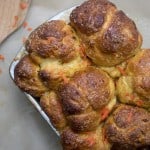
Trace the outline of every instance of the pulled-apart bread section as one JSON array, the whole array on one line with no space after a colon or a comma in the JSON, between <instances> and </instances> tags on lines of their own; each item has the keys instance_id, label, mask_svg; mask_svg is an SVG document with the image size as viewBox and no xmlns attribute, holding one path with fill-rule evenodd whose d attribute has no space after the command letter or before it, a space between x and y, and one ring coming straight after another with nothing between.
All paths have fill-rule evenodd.
<instances>
[{"instance_id":1,"label":"pulled-apart bread section","mask_svg":"<svg viewBox=\"0 0 150 150\"><path fill-rule=\"evenodd\" d=\"M142 42L142 38L134 22L128 17L126 15L123 11L118 10L115 5L110 2L106 0L88 0L73 10L70 16L71 25L73 26L86 47L86 53L89 58L97 65L101 67L113 67L117 65L119 65L127 60L131 57L135 55L140 49ZM106 71L110 72L108 68ZM114 75L117 76L119 75Z\"/></svg>"},{"instance_id":2,"label":"pulled-apart bread section","mask_svg":"<svg viewBox=\"0 0 150 150\"><path fill-rule=\"evenodd\" d=\"M65 23L65 21L59 20L53 20L43 24L32 32L28 39L26 43L26 49L31 57L40 67L39 75L42 80L47 87L52 89L57 88L59 84L67 78L72 76L76 71L81 70L87 67L90 63L86 57L85 52L84 54L85 49L81 42L72 28L72 27Z\"/></svg>"},{"instance_id":3,"label":"pulled-apart bread section","mask_svg":"<svg viewBox=\"0 0 150 150\"><path fill-rule=\"evenodd\" d=\"M47 115L50 119L54 127L60 132L67 126L67 122L64 114L63 111L62 107L61 102L57 95L54 91L50 91L45 93L41 96L40 103L40 104L42 108Z\"/></svg>"},{"instance_id":4,"label":"pulled-apart bread section","mask_svg":"<svg viewBox=\"0 0 150 150\"><path fill-rule=\"evenodd\" d=\"M141 50L136 56L129 60L126 71L126 75L120 77L117 83L117 90L118 96L120 101L124 103L138 105L136 106L143 107L149 109L150 109L150 50L148 49L143 49L145 50Z\"/></svg>"},{"instance_id":5,"label":"pulled-apart bread section","mask_svg":"<svg viewBox=\"0 0 150 150\"><path fill-rule=\"evenodd\" d=\"M44 86L44 84L41 79L40 79L38 74L40 69L40 67L36 64L35 64L29 55L27 55L23 57L19 62L15 68L14 73L14 80L18 87L24 91L30 94L35 97L40 97L44 92L48 91L48 88Z\"/></svg>"},{"instance_id":6,"label":"pulled-apart bread section","mask_svg":"<svg viewBox=\"0 0 150 150\"><path fill-rule=\"evenodd\" d=\"M76 132L87 132L96 129L102 121L106 119L108 115L111 111L113 107L116 103L115 92L114 84L112 80L106 73L99 69L92 67L88 67L86 70L75 73L73 77L68 82L63 84L59 89L58 93L62 103L63 108L67 118L68 122L72 129Z\"/></svg>"},{"instance_id":7,"label":"pulled-apart bread section","mask_svg":"<svg viewBox=\"0 0 150 150\"><path fill-rule=\"evenodd\" d=\"M101 126L99 126L96 130L88 132L82 133L77 133L71 130L70 128L66 128L61 135L61 139L63 147L64 150L110 150L111 146L111 145L105 138L103 132L103 127Z\"/></svg>"},{"instance_id":8,"label":"pulled-apart bread section","mask_svg":"<svg viewBox=\"0 0 150 150\"><path fill-rule=\"evenodd\" d=\"M77 37L75 32L74 31L65 21L61 20L51 20L53 21L46 22L41 25L31 33L29 37L26 42L26 50L30 53L34 53L43 58L54 58L59 59L63 62L66 62L72 59L77 56L80 48L81 50L81 44L78 37Z\"/></svg>"},{"instance_id":9,"label":"pulled-apart bread section","mask_svg":"<svg viewBox=\"0 0 150 150\"><path fill-rule=\"evenodd\" d=\"M56 129L60 132L61 139L63 148L66 150L110 150L111 145L104 136L103 129L103 121L106 120L116 103L115 91L115 87L112 79L105 72L98 68L92 67L87 67L85 70L79 71L75 73L72 77L65 82L62 83L56 91L47 92L41 97L40 102L41 106L48 116Z\"/></svg>"},{"instance_id":10,"label":"pulled-apart bread section","mask_svg":"<svg viewBox=\"0 0 150 150\"><path fill-rule=\"evenodd\" d=\"M106 138L107 138L109 142L115 143L125 147L125 146L129 146L133 148L133 149L136 148L143 146L150 145L150 113L144 109L127 105L125 105L121 104L112 114L108 119L105 124L104 129L106 134Z\"/></svg>"}]
</instances>

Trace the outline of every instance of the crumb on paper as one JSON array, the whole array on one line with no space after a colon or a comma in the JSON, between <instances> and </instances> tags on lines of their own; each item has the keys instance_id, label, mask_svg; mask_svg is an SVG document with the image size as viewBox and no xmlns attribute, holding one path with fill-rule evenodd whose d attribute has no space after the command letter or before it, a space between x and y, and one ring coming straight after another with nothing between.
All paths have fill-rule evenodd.
<instances>
[{"instance_id":1,"label":"crumb on paper","mask_svg":"<svg viewBox=\"0 0 150 150\"><path fill-rule=\"evenodd\" d=\"M26 30L30 31L34 30L30 27Z\"/></svg>"},{"instance_id":2,"label":"crumb on paper","mask_svg":"<svg viewBox=\"0 0 150 150\"><path fill-rule=\"evenodd\" d=\"M26 21L24 21L23 26L22 24L23 28L26 28L28 32L29 31L32 31L33 29L34 28L30 27L28 22Z\"/></svg>"},{"instance_id":3,"label":"crumb on paper","mask_svg":"<svg viewBox=\"0 0 150 150\"><path fill-rule=\"evenodd\" d=\"M4 61L5 57L4 56L0 54L0 60Z\"/></svg>"},{"instance_id":4,"label":"crumb on paper","mask_svg":"<svg viewBox=\"0 0 150 150\"><path fill-rule=\"evenodd\" d=\"M23 24L23 26L25 29L28 25L28 22L25 21Z\"/></svg>"},{"instance_id":5,"label":"crumb on paper","mask_svg":"<svg viewBox=\"0 0 150 150\"><path fill-rule=\"evenodd\" d=\"M23 10L27 8L28 7L28 3L26 2L20 2L20 8Z\"/></svg>"},{"instance_id":6,"label":"crumb on paper","mask_svg":"<svg viewBox=\"0 0 150 150\"><path fill-rule=\"evenodd\" d=\"M19 18L18 16L14 16L14 22L12 26L12 27L16 27L18 22Z\"/></svg>"}]
</instances>

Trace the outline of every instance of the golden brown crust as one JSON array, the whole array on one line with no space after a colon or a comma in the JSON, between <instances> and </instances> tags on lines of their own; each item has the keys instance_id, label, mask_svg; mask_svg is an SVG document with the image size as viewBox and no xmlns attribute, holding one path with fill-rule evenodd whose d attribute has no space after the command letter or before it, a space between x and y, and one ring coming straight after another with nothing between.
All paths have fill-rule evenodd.
<instances>
[{"instance_id":1,"label":"golden brown crust","mask_svg":"<svg viewBox=\"0 0 150 150\"><path fill-rule=\"evenodd\" d=\"M132 55L132 51L137 48L138 42L138 38L139 32L138 34L137 29L133 21L128 18L122 11L116 11L109 26L105 31L101 38L98 38L97 40L98 46L101 51L107 54L115 54L114 56L119 58L120 60L120 57L126 57L131 53ZM116 56L117 55L119 56Z\"/></svg>"},{"instance_id":2,"label":"golden brown crust","mask_svg":"<svg viewBox=\"0 0 150 150\"><path fill-rule=\"evenodd\" d=\"M102 128L100 127L98 127L96 131L90 132L79 134L72 131L72 130L68 128L67 127L61 135L61 137L63 148L65 150L110 150L110 144L105 140L104 140L102 132Z\"/></svg>"},{"instance_id":3,"label":"golden brown crust","mask_svg":"<svg viewBox=\"0 0 150 150\"><path fill-rule=\"evenodd\" d=\"M83 106L86 110L86 106L88 106L86 103L90 103L91 106L96 110L101 108L107 104L111 98L111 96L109 84L109 80L111 80L107 75L107 74L99 69L97 69L93 67L88 67L85 71L77 72L72 79L72 82L66 83L66 85L64 85L60 91L62 97L66 102L63 103L69 103L69 101L74 100L76 96L76 99L82 101L82 103L85 99L85 103L84 102ZM81 95L80 98L77 97L79 95L78 92ZM70 86L74 87L74 89L70 87ZM71 110L73 110L72 107ZM64 95L64 99L63 97ZM83 110L84 112L84 109Z\"/></svg>"},{"instance_id":4,"label":"golden brown crust","mask_svg":"<svg viewBox=\"0 0 150 150\"><path fill-rule=\"evenodd\" d=\"M78 34L85 44L87 48L86 50L86 54L90 57L95 64L100 66L111 67L119 64L126 60L135 55L141 46L142 40L142 38L138 31L134 22L129 18L121 11L118 11L116 7L113 4L106 0L88 0L80 6L76 8L73 11L70 16L71 24L76 30Z\"/></svg>"},{"instance_id":5,"label":"golden brown crust","mask_svg":"<svg viewBox=\"0 0 150 150\"><path fill-rule=\"evenodd\" d=\"M132 78L134 79L134 87L133 87L136 93L137 93L143 97L148 99L150 102L150 76L140 76Z\"/></svg>"},{"instance_id":6,"label":"golden brown crust","mask_svg":"<svg viewBox=\"0 0 150 150\"><path fill-rule=\"evenodd\" d=\"M94 148L95 150L95 138L91 133L90 135L86 134L84 135L78 134L69 129L68 129L64 130L64 131L61 136L63 148L65 150L89 150L90 148ZM92 141L90 144L89 139L90 137L92 140Z\"/></svg>"},{"instance_id":7,"label":"golden brown crust","mask_svg":"<svg viewBox=\"0 0 150 150\"><path fill-rule=\"evenodd\" d=\"M118 80L117 85L117 92L121 102L125 103L132 104L149 109L150 109L150 64L150 50L149 49L145 50L141 50L136 56L129 60L126 71L125 70L126 74Z\"/></svg>"},{"instance_id":8,"label":"golden brown crust","mask_svg":"<svg viewBox=\"0 0 150 150\"><path fill-rule=\"evenodd\" d=\"M145 88L141 85L144 83L140 83L147 78L149 81L149 77L144 77L140 76L136 77L128 76L124 76L120 78L119 79L117 82L117 92L119 99L120 102L129 104L139 106L137 107L142 107L148 109L150 109L150 106L149 87L147 88Z\"/></svg>"},{"instance_id":9,"label":"golden brown crust","mask_svg":"<svg viewBox=\"0 0 150 150\"><path fill-rule=\"evenodd\" d=\"M60 97L62 101L62 103L64 107L65 112L68 114L77 114L82 112L86 110L89 106L89 104L85 98L84 100L82 93L80 92L78 88L77 88L73 85L70 83L66 83L68 84L63 85L60 90Z\"/></svg>"},{"instance_id":10,"label":"golden brown crust","mask_svg":"<svg viewBox=\"0 0 150 150\"><path fill-rule=\"evenodd\" d=\"M150 115L146 110L136 107L134 107L126 105L120 105L110 117L107 121L105 125L105 130L106 136L109 141L114 143L118 143L122 145L131 145L137 147L148 145L150 145Z\"/></svg>"},{"instance_id":11,"label":"golden brown crust","mask_svg":"<svg viewBox=\"0 0 150 150\"><path fill-rule=\"evenodd\" d=\"M18 87L24 91L30 94L35 97L39 97L45 92L48 90L44 85L42 81L40 79L38 75L38 73L39 69L40 69L38 65L35 64L29 56L30 55L27 55L23 57L20 61L15 68L14 75L14 80Z\"/></svg>"},{"instance_id":12,"label":"golden brown crust","mask_svg":"<svg viewBox=\"0 0 150 150\"><path fill-rule=\"evenodd\" d=\"M139 75L146 76L150 76L150 49L145 49L141 50L140 52L138 52L136 56L129 61L127 68L128 75L139 76Z\"/></svg>"},{"instance_id":13,"label":"golden brown crust","mask_svg":"<svg viewBox=\"0 0 150 150\"><path fill-rule=\"evenodd\" d=\"M64 114L62 110L62 107L60 101L57 96L55 92L51 91L52 92L48 92L43 95L42 96L40 99L40 104L42 108L48 116L50 119L54 127L59 131L63 130L66 126L67 125L66 120Z\"/></svg>"},{"instance_id":14,"label":"golden brown crust","mask_svg":"<svg viewBox=\"0 0 150 150\"><path fill-rule=\"evenodd\" d=\"M106 19L107 13L109 9L115 8L115 5L110 2L109 2L106 0L89 0L85 2L72 11L70 18L72 26L73 26L82 33L87 34L85 35L90 35L94 33L99 31L102 27Z\"/></svg>"},{"instance_id":15,"label":"golden brown crust","mask_svg":"<svg viewBox=\"0 0 150 150\"><path fill-rule=\"evenodd\" d=\"M30 35L26 42L26 50L30 53L36 52L38 55L44 58L55 58L60 59L63 61L67 61L75 57L75 54L76 48L79 48L79 43L78 39L75 34L73 29L63 21L61 20L52 20L54 21L47 22L43 24L33 31Z\"/></svg>"},{"instance_id":16,"label":"golden brown crust","mask_svg":"<svg viewBox=\"0 0 150 150\"><path fill-rule=\"evenodd\" d=\"M112 80L109 75L114 78L122 76L117 82L117 89L118 99L123 103L133 104L150 110L150 50L141 50L142 38L136 27L135 23L121 11L117 9L115 5L106 0L88 0L73 10L70 16L70 25L61 20L54 20L44 23L32 32L26 42L25 47L29 54L23 58L15 68L15 82L22 90L36 97L40 97L40 105L49 118L53 125L60 132L63 148L65 150L110 150L112 145L112 149L126 150L133 149L145 146L150 145L150 115L148 111L135 107L121 104L112 114L110 114L116 104L116 95L114 82L118 79ZM136 56L130 60L129 59L136 54ZM91 59L94 63L90 62ZM89 60L86 55L90 58Z\"/></svg>"},{"instance_id":17,"label":"golden brown crust","mask_svg":"<svg viewBox=\"0 0 150 150\"><path fill-rule=\"evenodd\" d=\"M89 131L95 129L98 125L104 118L105 120L107 116L106 115L103 119L103 113L102 111L108 104L110 102L115 98L114 91L114 86L111 79L110 78L107 74L99 69L97 69L93 67L88 67L86 70L78 72L73 76L71 80L61 86L58 93L62 101L62 103L65 113L68 117L67 117L73 130L79 132L85 131ZM107 111L108 115L112 108L113 107L108 107L106 111L105 112ZM113 106L116 103L112 103Z\"/></svg>"},{"instance_id":18,"label":"golden brown crust","mask_svg":"<svg viewBox=\"0 0 150 150\"><path fill-rule=\"evenodd\" d=\"M107 76L107 74L99 69L95 69L95 68L90 67L84 72L79 73L74 76L74 81L77 85L78 88L79 86L82 90L82 94L83 92L85 95L85 96L90 104L95 110L100 109L106 105L112 97L111 96L110 90L109 83L111 79Z\"/></svg>"},{"instance_id":19,"label":"golden brown crust","mask_svg":"<svg viewBox=\"0 0 150 150\"><path fill-rule=\"evenodd\" d=\"M100 116L95 112L93 111L91 112L79 115L71 115L68 117L67 117L69 124L74 131L78 132L87 131L91 131L96 129L99 125L100 121Z\"/></svg>"},{"instance_id":20,"label":"golden brown crust","mask_svg":"<svg viewBox=\"0 0 150 150\"><path fill-rule=\"evenodd\" d=\"M42 80L46 86L53 90L57 88L59 84L65 80L73 75L75 71L81 70L87 67L90 63L86 56L84 52L84 47L81 43L79 39L74 31L71 26L70 26L63 21L61 20L53 20L43 24L32 32L29 37L26 43L26 49L29 53L34 62L41 66L40 67L39 75ZM82 66L79 65L82 64Z\"/></svg>"}]
</instances>

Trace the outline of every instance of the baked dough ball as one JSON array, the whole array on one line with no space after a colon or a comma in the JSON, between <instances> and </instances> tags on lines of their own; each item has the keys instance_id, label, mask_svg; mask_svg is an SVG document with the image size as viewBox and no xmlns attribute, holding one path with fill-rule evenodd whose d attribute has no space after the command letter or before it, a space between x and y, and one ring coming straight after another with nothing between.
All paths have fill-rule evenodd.
<instances>
[{"instance_id":1,"label":"baked dough ball","mask_svg":"<svg viewBox=\"0 0 150 150\"><path fill-rule=\"evenodd\" d=\"M58 93L62 102L62 105L67 119L69 124L74 131L77 132L85 132L95 130L103 120L105 120L115 104L116 104L116 99L114 91L115 90L113 81L112 80L106 73L99 69L97 69L93 67L89 67L83 71L78 72L67 82L62 85L59 89Z\"/></svg>"},{"instance_id":2,"label":"baked dough ball","mask_svg":"<svg viewBox=\"0 0 150 150\"><path fill-rule=\"evenodd\" d=\"M41 106L43 110L47 115L50 119L50 120L55 128L60 132L66 127L66 121L62 108L62 106L59 99L54 91L49 91L51 92L47 92L41 96L40 103Z\"/></svg>"},{"instance_id":3,"label":"baked dough ball","mask_svg":"<svg viewBox=\"0 0 150 150\"><path fill-rule=\"evenodd\" d=\"M32 60L29 55L27 55L23 57L19 62L15 68L14 73L14 80L18 87L29 94L30 94L35 97L39 97L45 92L48 90L44 85L40 78L39 77L38 73L40 69L38 65L35 64Z\"/></svg>"},{"instance_id":4,"label":"baked dough ball","mask_svg":"<svg viewBox=\"0 0 150 150\"><path fill-rule=\"evenodd\" d=\"M132 59L129 62L127 68L127 74L131 76L149 76L150 78L150 49L143 49L142 51L138 52L136 56Z\"/></svg>"},{"instance_id":5,"label":"baked dough ball","mask_svg":"<svg viewBox=\"0 0 150 150\"><path fill-rule=\"evenodd\" d=\"M120 101L124 103L133 104L138 106L143 107L150 109L150 51L149 49L145 49L141 51L136 55L136 56L129 61L126 71L126 75L121 77L118 81L117 84L117 91Z\"/></svg>"},{"instance_id":6,"label":"baked dough ball","mask_svg":"<svg viewBox=\"0 0 150 150\"><path fill-rule=\"evenodd\" d=\"M61 81L63 81L68 77L72 76L76 71L81 70L86 67L89 63L84 53L84 48L76 34L72 28L62 20L54 20L45 23L40 26L32 32L28 39L26 43L26 49L29 53L32 58L40 67L39 75L43 81L48 87L53 89L56 88Z\"/></svg>"},{"instance_id":7,"label":"baked dough ball","mask_svg":"<svg viewBox=\"0 0 150 150\"><path fill-rule=\"evenodd\" d=\"M92 60L96 65L104 67L111 67L119 64L125 61L131 57L135 55L141 46L142 42L142 38L136 27L135 23L128 17L127 17L123 11L117 10L116 6L110 2L106 0L88 0L73 10L70 16L71 25L75 28L78 34L87 47L86 52L86 53Z\"/></svg>"},{"instance_id":8,"label":"baked dough ball","mask_svg":"<svg viewBox=\"0 0 150 150\"><path fill-rule=\"evenodd\" d=\"M102 126L99 126L95 131L83 133L76 133L69 128L66 128L61 135L61 139L63 147L64 150L110 150L111 145L110 145L106 139L104 139L103 134L103 130Z\"/></svg>"},{"instance_id":9,"label":"baked dough ball","mask_svg":"<svg viewBox=\"0 0 150 150\"><path fill-rule=\"evenodd\" d=\"M108 119L105 124L104 129L106 136L109 142L116 143L117 145L117 143L123 146L139 147L144 146L150 145L150 113L144 109L136 107L125 105L120 105L113 113Z\"/></svg>"}]
</instances>

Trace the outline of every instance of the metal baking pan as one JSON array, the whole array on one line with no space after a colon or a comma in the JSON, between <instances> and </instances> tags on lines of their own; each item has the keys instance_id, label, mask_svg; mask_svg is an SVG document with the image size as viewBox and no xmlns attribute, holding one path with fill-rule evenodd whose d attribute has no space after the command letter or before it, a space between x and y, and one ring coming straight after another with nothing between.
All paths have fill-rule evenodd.
<instances>
[{"instance_id":1,"label":"metal baking pan","mask_svg":"<svg viewBox=\"0 0 150 150\"><path fill-rule=\"evenodd\" d=\"M34 97L29 94L28 95L25 91L24 93L28 99L34 106L41 115L47 122L57 135L59 136L59 132L54 128L49 118L46 114L42 109L39 103ZM12 79L14 82L14 71L16 66L22 57L26 54L28 53L25 51L25 47L23 46L18 53L14 59L10 66L9 72ZM71 8L66 10L60 13L48 20L46 21L55 20L66 20L64 21L69 22L69 16L74 7Z\"/></svg>"}]
</instances>

